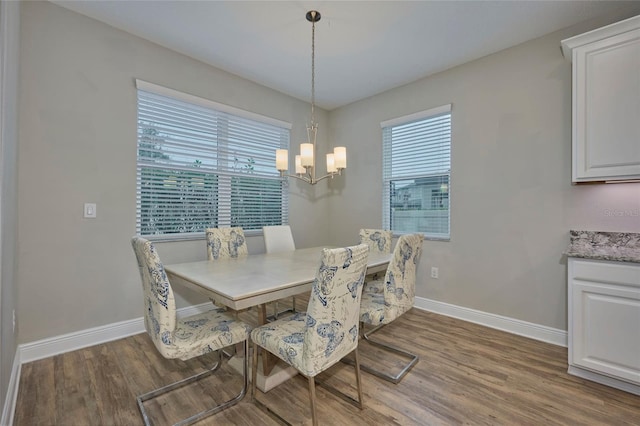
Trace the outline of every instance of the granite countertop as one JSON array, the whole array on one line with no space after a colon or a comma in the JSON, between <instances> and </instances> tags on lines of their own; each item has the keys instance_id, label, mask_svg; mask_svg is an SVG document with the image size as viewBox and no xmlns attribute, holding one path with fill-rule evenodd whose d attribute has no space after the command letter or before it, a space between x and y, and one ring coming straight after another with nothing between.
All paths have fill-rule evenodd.
<instances>
[{"instance_id":1,"label":"granite countertop","mask_svg":"<svg viewBox=\"0 0 640 426\"><path fill-rule=\"evenodd\" d=\"M570 257L574 257L590 259L640 263L640 233L623 233L591 231L580 231L570 230L570 244L565 254Z\"/></svg>"}]
</instances>

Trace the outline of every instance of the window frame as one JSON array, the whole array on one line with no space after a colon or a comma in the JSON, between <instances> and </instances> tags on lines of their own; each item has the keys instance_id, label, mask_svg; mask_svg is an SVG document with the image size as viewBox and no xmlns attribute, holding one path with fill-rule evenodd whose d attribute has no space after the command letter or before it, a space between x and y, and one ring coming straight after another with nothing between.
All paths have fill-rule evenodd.
<instances>
[{"instance_id":1,"label":"window frame","mask_svg":"<svg viewBox=\"0 0 640 426\"><path fill-rule=\"evenodd\" d=\"M143 160L141 164L139 153L141 121L140 116L140 92L146 92L209 110L214 114L226 115L239 120L250 120L253 124L275 126L283 132L278 146L273 147L274 160L276 148L289 149L292 124L287 122L240 109L161 86L138 79L136 81L136 150L136 233L142 232L141 170L145 167ZM232 224L231 211L231 181L238 177L242 177L242 174L235 174L227 169L214 169L210 166L208 171L204 172L213 177L218 185L224 181L228 181L229 185L224 186L229 190L228 194L220 192L220 185L216 194L217 223L221 226L239 226ZM149 240L158 241L196 240L205 238L205 231L156 234L140 234ZM282 217L281 224L288 224L289 218L289 194L287 182L280 180L282 190L280 202ZM223 142L211 146L218 155L228 146ZM262 233L261 227L257 229L245 229L245 235L258 235ZM273 181L279 180L278 173L274 166ZM175 166L169 164L164 170L177 170ZM255 178L268 180L272 178L262 175ZM226 207L219 204L225 200L229 202ZM157 168L163 170L162 166Z\"/></svg>"},{"instance_id":2,"label":"window frame","mask_svg":"<svg viewBox=\"0 0 640 426\"><path fill-rule=\"evenodd\" d=\"M425 239L432 240L450 241L451 237L451 173L452 113L452 103L381 122L382 136L382 227L393 231L395 236L413 232L419 232L423 234ZM434 170L422 173L400 176L392 176L392 158L390 158L392 139L387 140L386 132L396 127L440 117L448 115L449 125L448 151L446 156L449 162L444 161L440 167L448 166L448 170ZM410 231L394 230L391 224L393 220L392 205L392 181L444 178L446 176L446 197L442 197L441 201L446 198L447 206L447 232L425 232L416 230ZM429 208L425 210L438 210Z\"/></svg>"}]
</instances>

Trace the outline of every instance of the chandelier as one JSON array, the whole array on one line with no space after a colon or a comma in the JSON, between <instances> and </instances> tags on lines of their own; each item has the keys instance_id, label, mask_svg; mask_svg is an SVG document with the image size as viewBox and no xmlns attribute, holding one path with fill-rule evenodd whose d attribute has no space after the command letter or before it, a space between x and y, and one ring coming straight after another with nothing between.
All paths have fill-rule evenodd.
<instances>
[{"instance_id":1,"label":"chandelier","mask_svg":"<svg viewBox=\"0 0 640 426\"><path fill-rule=\"evenodd\" d=\"M300 154L295 156L295 175L287 174L289 161L288 150L284 149L280 149L276 150L276 169L280 172L280 176L284 178L285 176L296 178L313 185L324 179L338 175L346 168L346 147L335 147L332 153L326 154L327 174L319 178L316 178L315 158L316 158L316 138L318 125L315 121L314 111L315 105L315 23L321 19L321 14L317 11L313 10L306 13L306 19L312 23L311 76L311 122L307 126L307 141L300 144Z\"/></svg>"}]
</instances>

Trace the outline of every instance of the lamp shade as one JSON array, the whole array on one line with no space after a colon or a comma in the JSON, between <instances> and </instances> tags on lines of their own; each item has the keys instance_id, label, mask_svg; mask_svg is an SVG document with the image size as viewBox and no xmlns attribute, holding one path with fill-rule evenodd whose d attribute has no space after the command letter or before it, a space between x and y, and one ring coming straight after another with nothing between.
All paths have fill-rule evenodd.
<instances>
[{"instance_id":1,"label":"lamp shade","mask_svg":"<svg viewBox=\"0 0 640 426\"><path fill-rule=\"evenodd\" d=\"M314 162L314 148L313 144L309 143L302 143L300 145L301 161L301 165L307 167L313 166Z\"/></svg>"},{"instance_id":2,"label":"lamp shade","mask_svg":"<svg viewBox=\"0 0 640 426\"><path fill-rule=\"evenodd\" d=\"M345 169L347 166L346 147L335 147L334 149L335 165L336 169Z\"/></svg>"},{"instance_id":3,"label":"lamp shade","mask_svg":"<svg viewBox=\"0 0 640 426\"><path fill-rule=\"evenodd\" d=\"M284 149L277 149L276 152L276 169L280 171L284 171L288 170L288 150Z\"/></svg>"},{"instance_id":4,"label":"lamp shade","mask_svg":"<svg viewBox=\"0 0 640 426\"><path fill-rule=\"evenodd\" d=\"M333 153L327 153L326 156L327 172L329 173L333 173L337 172L337 169L335 165L335 158Z\"/></svg>"},{"instance_id":5,"label":"lamp shade","mask_svg":"<svg viewBox=\"0 0 640 426\"><path fill-rule=\"evenodd\" d=\"M304 167L302 166L301 161L301 157L300 155L296 155L295 158L295 173L298 174L303 174L306 172Z\"/></svg>"}]
</instances>

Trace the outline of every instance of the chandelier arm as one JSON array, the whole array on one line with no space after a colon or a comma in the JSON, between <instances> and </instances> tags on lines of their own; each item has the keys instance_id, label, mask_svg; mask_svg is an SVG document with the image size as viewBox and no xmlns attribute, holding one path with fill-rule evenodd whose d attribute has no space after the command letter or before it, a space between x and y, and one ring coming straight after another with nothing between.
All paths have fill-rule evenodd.
<instances>
[{"instance_id":1,"label":"chandelier arm","mask_svg":"<svg viewBox=\"0 0 640 426\"><path fill-rule=\"evenodd\" d=\"M341 176L342 169L340 169L336 172L329 173L319 178L316 178L308 175L297 175L287 174L281 171L281 177L289 177L301 180L309 184L314 185L323 180L328 178L332 178L335 176Z\"/></svg>"},{"instance_id":2,"label":"chandelier arm","mask_svg":"<svg viewBox=\"0 0 640 426\"><path fill-rule=\"evenodd\" d=\"M328 178L332 178L337 175L338 176L342 175L341 174L341 170L337 171L339 172L335 172L329 173L321 177L314 180L315 181L311 183L314 184L315 184L323 180Z\"/></svg>"}]
</instances>

